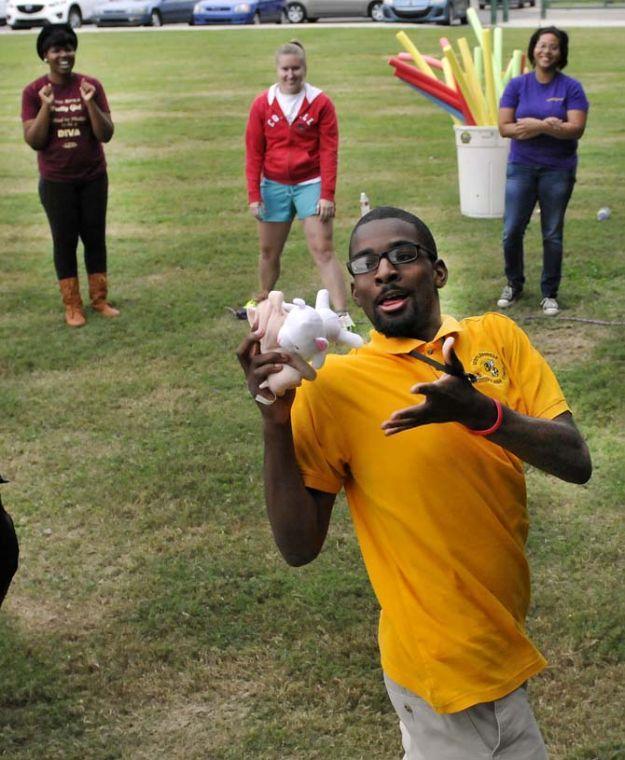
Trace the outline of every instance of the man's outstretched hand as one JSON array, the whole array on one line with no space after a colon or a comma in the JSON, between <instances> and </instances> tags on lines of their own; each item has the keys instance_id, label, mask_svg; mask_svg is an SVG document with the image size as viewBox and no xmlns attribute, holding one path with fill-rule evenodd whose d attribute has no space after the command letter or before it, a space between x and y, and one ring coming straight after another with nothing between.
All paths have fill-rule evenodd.
<instances>
[{"instance_id":1,"label":"man's outstretched hand","mask_svg":"<svg viewBox=\"0 0 625 760\"><path fill-rule=\"evenodd\" d=\"M454 349L455 338L450 336L443 342L443 358L446 366L452 374L444 374L435 382L417 384L411 388L411 393L423 395L426 399L420 404L396 411L381 426L387 436L393 435L420 426L435 423L458 422L471 429L482 430L489 428L494 422L497 416L497 409L490 398L476 390L470 382L463 377L464 368Z\"/></svg>"}]
</instances>

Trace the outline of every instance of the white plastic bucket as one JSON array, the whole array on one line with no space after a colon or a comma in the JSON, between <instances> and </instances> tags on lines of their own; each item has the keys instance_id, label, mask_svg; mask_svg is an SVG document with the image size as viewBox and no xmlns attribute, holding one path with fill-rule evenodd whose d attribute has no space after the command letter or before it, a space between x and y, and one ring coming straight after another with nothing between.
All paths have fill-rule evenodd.
<instances>
[{"instance_id":1,"label":"white plastic bucket","mask_svg":"<svg viewBox=\"0 0 625 760\"><path fill-rule=\"evenodd\" d=\"M496 127L476 126L454 126L457 151L460 203L460 210L463 215L476 218L503 218L505 193L506 170L510 140L501 137Z\"/></svg>"}]
</instances>

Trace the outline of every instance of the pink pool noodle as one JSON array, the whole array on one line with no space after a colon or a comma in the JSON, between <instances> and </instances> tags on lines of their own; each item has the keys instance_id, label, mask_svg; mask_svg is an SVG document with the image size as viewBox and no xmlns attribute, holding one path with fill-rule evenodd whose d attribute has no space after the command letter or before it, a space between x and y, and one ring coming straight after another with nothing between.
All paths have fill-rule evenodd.
<instances>
[{"instance_id":1,"label":"pink pool noodle","mask_svg":"<svg viewBox=\"0 0 625 760\"><path fill-rule=\"evenodd\" d=\"M423 55L423 59L433 68L440 70L444 68L441 60L433 56ZM413 58L409 53L405 52L399 52L397 56L400 60L404 62L408 62L413 63Z\"/></svg>"}]
</instances>

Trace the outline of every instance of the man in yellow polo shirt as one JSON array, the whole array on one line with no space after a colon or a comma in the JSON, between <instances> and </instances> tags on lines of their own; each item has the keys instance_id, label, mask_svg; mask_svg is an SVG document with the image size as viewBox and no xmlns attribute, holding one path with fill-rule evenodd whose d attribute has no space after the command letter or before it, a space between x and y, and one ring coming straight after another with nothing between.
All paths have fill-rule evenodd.
<instances>
[{"instance_id":1,"label":"man in yellow polo shirt","mask_svg":"<svg viewBox=\"0 0 625 760\"><path fill-rule=\"evenodd\" d=\"M526 697L524 682L547 664L523 629L531 590L525 548L528 526L523 461L569 482L586 483L591 473L590 457L551 369L514 322L494 312L459 321L441 314L438 292L447 281L447 269L425 224L411 213L383 206L362 217L351 235L349 270L353 277L352 296L373 324L370 343L345 355L331 355L315 381L274 400L258 387L289 358L281 353L260 354L258 333L252 333L237 351L253 397L261 399L265 448L265 481L267 508L276 543L288 563L295 566L313 561L324 543L336 494L344 488L367 570L380 605L379 644L387 691L400 718L406 760L479 760L498 756L510 760L539 760L548 756Z\"/></svg>"}]
</instances>

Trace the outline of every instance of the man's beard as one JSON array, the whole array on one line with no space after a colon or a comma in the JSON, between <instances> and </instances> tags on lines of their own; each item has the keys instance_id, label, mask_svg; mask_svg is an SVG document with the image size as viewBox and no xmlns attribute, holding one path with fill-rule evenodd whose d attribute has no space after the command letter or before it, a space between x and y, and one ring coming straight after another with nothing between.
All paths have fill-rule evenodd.
<instances>
[{"instance_id":1,"label":"man's beard","mask_svg":"<svg viewBox=\"0 0 625 760\"><path fill-rule=\"evenodd\" d=\"M414 301L410 300L400 316L387 316L378 310L374 309L372 322L376 330L387 337L401 337L412 338L417 337L419 321L419 310Z\"/></svg>"}]
</instances>

